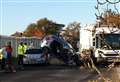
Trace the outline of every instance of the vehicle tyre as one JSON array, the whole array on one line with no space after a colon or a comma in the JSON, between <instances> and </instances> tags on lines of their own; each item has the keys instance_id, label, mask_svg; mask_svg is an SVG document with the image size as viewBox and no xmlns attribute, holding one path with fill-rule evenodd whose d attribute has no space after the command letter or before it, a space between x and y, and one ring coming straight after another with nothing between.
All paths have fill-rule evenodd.
<instances>
[{"instance_id":1,"label":"vehicle tyre","mask_svg":"<svg viewBox=\"0 0 120 82\"><path fill-rule=\"evenodd\" d=\"M93 57L92 59L94 64L97 65L97 58Z\"/></svg>"},{"instance_id":2,"label":"vehicle tyre","mask_svg":"<svg viewBox=\"0 0 120 82\"><path fill-rule=\"evenodd\" d=\"M109 63L106 61L102 58L97 58L97 65L104 66L105 66Z\"/></svg>"},{"instance_id":3,"label":"vehicle tyre","mask_svg":"<svg viewBox=\"0 0 120 82\"><path fill-rule=\"evenodd\" d=\"M43 64L48 65L49 65L49 48L48 47L44 47L42 48L43 54L43 55L45 58L45 63Z\"/></svg>"},{"instance_id":4,"label":"vehicle tyre","mask_svg":"<svg viewBox=\"0 0 120 82\"><path fill-rule=\"evenodd\" d=\"M98 59L97 57L97 62L102 62L103 60L103 59L99 57Z\"/></svg>"},{"instance_id":5,"label":"vehicle tyre","mask_svg":"<svg viewBox=\"0 0 120 82\"><path fill-rule=\"evenodd\" d=\"M78 55L73 55L73 59L76 64L76 66L80 66L81 62Z\"/></svg>"},{"instance_id":6,"label":"vehicle tyre","mask_svg":"<svg viewBox=\"0 0 120 82\"><path fill-rule=\"evenodd\" d=\"M49 53L49 48L47 47L43 47L42 49L43 53Z\"/></svg>"}]
</instances>

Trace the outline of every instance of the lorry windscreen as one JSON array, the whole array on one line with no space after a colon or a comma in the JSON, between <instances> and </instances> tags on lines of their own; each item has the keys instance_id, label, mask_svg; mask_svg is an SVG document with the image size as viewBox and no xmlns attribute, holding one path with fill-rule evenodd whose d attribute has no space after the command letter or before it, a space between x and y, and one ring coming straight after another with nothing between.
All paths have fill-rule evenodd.
<instances>
[{"instance_id":1,"label":"lorry windscreen","mask_svg":"<svg viewBox=\"0 0 120 82\"><path fill-rule=\"evenodd\" d=\"M104 48L105 45L107 48L108 49L115 49L113 50L118 49L116 50L120 49L120 34L101 34L97 35L97 36L96 40L97 38L96 42L96 46L99 46L100 48Z\"/></svg>"}]
</instances>

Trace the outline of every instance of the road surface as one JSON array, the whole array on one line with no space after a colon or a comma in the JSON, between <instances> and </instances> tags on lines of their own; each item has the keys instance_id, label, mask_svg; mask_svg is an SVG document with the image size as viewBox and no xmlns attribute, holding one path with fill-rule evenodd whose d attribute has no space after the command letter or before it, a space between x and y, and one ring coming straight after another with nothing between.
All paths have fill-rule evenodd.
<instances>
[{"instance_id":1,"label":"road surface","mask_svg":"<svg viewBox=\"0 0 120 82\"><path fill-rule=\"evenodd\" d=\"M24 71L17 70L17 72L15 73L6 73L0 72L0 82L95 82L95 79L96 80L98 80L99 75L98 75L96 71L88 69L82 68L82 69L78 67L70 66L58 66L54 65L56 66L26 66ZM112 75L111 71L107 73L108 72L103 72L104 71L106 71L106 69L102 69L101 67L103 74L105 75L110 78L111 78L111 77L113 74ZM102 82L100 80L99 82ZM98 82L99 81L96 81L96 82Z\"/></svg>"}]
</instances>

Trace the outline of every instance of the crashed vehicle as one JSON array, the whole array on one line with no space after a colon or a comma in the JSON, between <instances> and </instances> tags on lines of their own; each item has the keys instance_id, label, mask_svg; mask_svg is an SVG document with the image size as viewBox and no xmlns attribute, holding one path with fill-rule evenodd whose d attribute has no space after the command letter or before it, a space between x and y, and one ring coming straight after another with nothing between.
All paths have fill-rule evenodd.
<instances>
[{"instance_id":1,"label":"crashed vehicle","mask_svg":"<svg viewBox=\"0 0 120 82\"><path fill-rule=\"evenodd\" d=\"M73 64L73 63L77 65L80 65L79 55L77 54L76 53L70 44L65 41L62 36L51 35L47 35L49 36L44 37L41 43L41 47L43 51L45 54L49 54L50 56L51 57L49 58L54 57L58 59L63 61L66 65Z\"/></svg>"}]
</instances>

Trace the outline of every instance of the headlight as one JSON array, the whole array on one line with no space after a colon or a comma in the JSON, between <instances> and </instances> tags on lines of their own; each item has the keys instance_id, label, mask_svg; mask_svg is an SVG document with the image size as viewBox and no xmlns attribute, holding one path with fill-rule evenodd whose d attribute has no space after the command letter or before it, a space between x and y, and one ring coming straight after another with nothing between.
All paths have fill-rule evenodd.
<instances>
[{"instance_id":1,"label":"headlight","mask_svg":"<svg viewBox=\"0 0 120 82\"><path fill-rule=\"evenodd\" d=\"M98 50L98 53L100 56L104 54L103 52Z\"/></svg>"}]
</instances>

